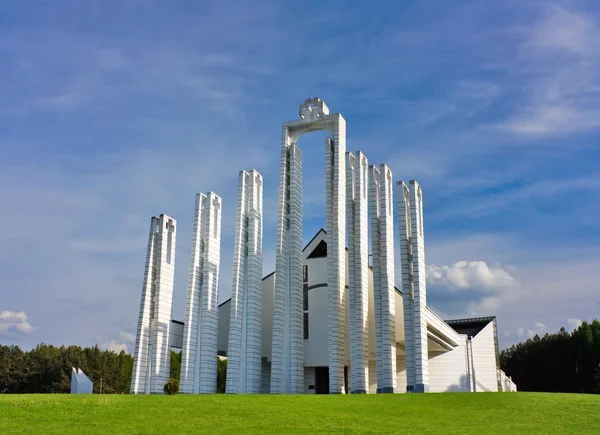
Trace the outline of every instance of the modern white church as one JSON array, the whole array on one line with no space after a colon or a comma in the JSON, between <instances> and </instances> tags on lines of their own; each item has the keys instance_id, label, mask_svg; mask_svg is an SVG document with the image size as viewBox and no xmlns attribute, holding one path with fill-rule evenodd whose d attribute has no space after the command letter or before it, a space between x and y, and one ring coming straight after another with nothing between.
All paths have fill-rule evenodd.
<instances>
[{"instance_id":1,"label":"modern white church","mask_svg":"<svg viewBox=\"0 0 600 435\"><path fill-rule=\"evenodd\" d=\"M216 393L216 356L228 358L227 393L315 394L516 391L516 385L500 370L496 317L443 320L427 305L422 189L416 181L394 183L391 170L385 165L369 165L365 154L346 152L346 122L340 113L331 114L320 98L309 98L299 108L300 119L283 123L276 257L276 271L262 278L262 177L257 171L241 171L237 207L232 298L218 306L221 217L221 199L213 193L198 194L196 201L185 323L171 319L176 221L165 215L152 218L134 359L131 394L162 393L164 383L168 381L171 348L182 349L181 388L182 393ZM326 229L321 229L306 246L302 246L302 153L296 142L302 134L323 129L331 135L325 141ZM394 256L394 244L399 243L400 259Z\"/></svg>"}]
</instances>

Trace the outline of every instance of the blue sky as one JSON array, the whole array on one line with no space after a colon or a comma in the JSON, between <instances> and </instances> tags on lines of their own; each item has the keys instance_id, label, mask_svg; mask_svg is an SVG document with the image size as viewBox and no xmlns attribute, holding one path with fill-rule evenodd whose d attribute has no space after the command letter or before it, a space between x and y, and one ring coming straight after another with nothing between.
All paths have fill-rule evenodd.
<instances>
[{"instance_id":1,"label":"blue sky","mask_svg":"<svg viewBox=\"0 0 600 435\"><path fill-rule=\"evenodd\" d=\"M238 170L255 167L265 178L265 274L273 271L281 123L296 118L298 105L307 97L318 96L347 119L348 150L362 150L373 164L387 163L398 180L418 179L424 190L429 305L445 317L498 315L501 346L597 317L600 310L600 146L600 5L593 1L512 1L303 2L81 1L2 2L0 3L0 205L5 222L0 241L0 343L15 343L27 348L39 343L99 345L113 349L132 347L139 306L150 217L165 212L178 220L174 317L183 319L195 192L213 191L224 198L221 301L230 294L233 233ZM324 224L323 136L317 133L301 138L304 160L305 241Z\"/></svg>"}]
</instances>

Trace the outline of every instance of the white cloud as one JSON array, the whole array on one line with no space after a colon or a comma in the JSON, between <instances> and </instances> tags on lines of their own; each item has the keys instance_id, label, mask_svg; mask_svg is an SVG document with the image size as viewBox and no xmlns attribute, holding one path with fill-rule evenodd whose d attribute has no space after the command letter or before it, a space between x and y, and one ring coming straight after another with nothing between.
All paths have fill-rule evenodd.
<instances>
[{"instance_id":1,"label":"white cloud","mask_svg":"<svg viewBox=\"0 0 600 435\"><path fill-rule=\"evenodd\" d=\"M508 299L512 290L519 288L520 284L505 268L490 266L484 261L459 261L449 266L438 266L434 264L427 267L428 297L428 302L433 309L438 309L447 317L484 316L496 314L501 307L504 300Z\"/></svg>"},{"instance_id":2,"label":"white cloud","mask_svg":"<svg viewBox=\"0 0 600 435\"><path fill-rule=\"evenodd\" d=\"M518 286L518 281L506 271L498 267L490 267L483 261L459 261L450 266L443 266L429 265L427 268L427 275L428 283L435 285L442 285L455 292L464 291L471 291L491 293L507 288L513 288Z\"/></svg>"},{"instance_id":3,"label":"white cloud","mask_svg":"<svg viewBox=\"0 0 600 435\"><path fill-rule=\"evenodd\" d=\"M100 348L115 352L116 353L120 353L122 350L126 352L130 352L129 345L133 345L135 342L135 336L134 334L121 331L118 335L118 338L107 341L99 345Z\"/></svg>"},{"instance_id":4,"label":"white cloud","mask_svg":"<svg viewBox=\"0 0 600 435\"><path fill-rule=\"evenodd\" d=\"M566 320L569 327L569 330L572 331L576 329L582 324L582 320L574 318L570 318Z\"/></svg>"},{"instance_id":5,"label":"white cloud","mask_svg":"<svg viewBox=\"0 0 600 435\"><path fill-rule=\"evenodd\" d=\"M17 334L21 335L30 334L34 329L28 320L27 314L23 311L18 312L8 311L0 311L0 335L8 335Z\"/></svg>"},{"instance_id":6,"label":"white cloud","mask_svg":"<svg viewBox=\"0 0 600 435\"><path fill-rule=\"evenodd\" d=\"M598 247L580 246L572 241L565 241L559 246L526 242L523 236L516 233L504 233L490 234L480 233L465 237L461 235L439 239L430 238L427 247L427 258L438 264L454 265L456 259L474 257L484 260L489 269L502 269L518 283L516 287L499 288L495 291L488 288L477 291L478 287L461 289L451 282L444 267L436 266L434 270L444 279L428 277L428 302L446 318L497 315L501 348L546 332L555 332L566 325L565 312L570 313L570 317L579 319L594 318L597 314L600 298L594 296L600 294L600 272L596 266L600 258ZM565 299L564 288L569 288L569 297ZM535 325L535 321L543 324L545 329ZM518 268L511 267L506 264L517 264ZM464 279L456 282L464 284ZM474 280L465 280L472 284Z\"/></svg>"}]
</instances>

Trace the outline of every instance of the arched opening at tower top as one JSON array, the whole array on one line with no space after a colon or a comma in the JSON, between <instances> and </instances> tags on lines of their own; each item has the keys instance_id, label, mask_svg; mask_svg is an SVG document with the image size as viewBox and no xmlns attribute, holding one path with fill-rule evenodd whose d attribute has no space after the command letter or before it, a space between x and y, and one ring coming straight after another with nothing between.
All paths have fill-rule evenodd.
<instances>
[{"instance_id":1,"label":"arched opening at tower top","mask_svg":"<svg viewBox=\"0 0 600 435\"><path fill-rule=\"evenodd\" d=\"M320 228L326 228L326 197L325 174L325 139L332 136L329 132L322 130L305 133L297 140L297 145L301 149L303 157L303 193L302 197L303 205L303 246L310 241Z\"/></svg>"}]
</instances>

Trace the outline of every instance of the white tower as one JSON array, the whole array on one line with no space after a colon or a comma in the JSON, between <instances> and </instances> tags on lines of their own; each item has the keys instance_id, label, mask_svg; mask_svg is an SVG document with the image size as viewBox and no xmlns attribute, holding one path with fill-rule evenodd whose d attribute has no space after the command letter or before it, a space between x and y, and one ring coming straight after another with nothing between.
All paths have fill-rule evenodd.
<instances>
[{"instance_id":1,"label":"white tower","mask_svg":"<svg viewBox=\"0 0 600 435\"><path fill-rule=\"evenodd\" d=\"M152 217L147 254L140 310L134 355L131 388L130 393L138 394L163 393L164 384L168 381L170 372L169 331L171 319L174 279L175 249L176 239L176 221L163 213L158 217Z\"/></svg>"},{"instance_id":2,"label":"white tower","mask_svg":"<svg viewBox=\"0 0 600 435\"><path fill-rule=\"evenodd\" d=\"M369 300L368 285L369 274L368 255L368 159L359 151L356 156L347 151L346 156L347 222L348 244L349 301L350 309L349 317L350 329L350 341L351 393L367 393L369 387L368 354L368 304Z\"/></svg>"},{"instance_id":3,"label":"white tower","mask_svg":"<svg viewBox=\"0 0 600 435\"><path fill-rule=\"evenodd\" d=\"M377 393L394 393L396 386L396 351L395 328L395 310L393 224L392 173L386 165L382 164L379 171L376 167L371 166L370 177L370 196L372 251L373 282L376 340Z\"/></svg>"},{"instance_id":4,"label":"white tower","mask_svg":"<svg viewBox=\"0 0 600 435\"><path fill-rule=\"evenodd\" d=\"M226 391L228 393L261 393L262 325L262 210L263 186L262 176L255 170L248 171L240 171L234 252L232 296L231 301Z\"/></svg>"},{"instance_id":5,"label":"white tower","mask_svg":"<svg viewBox=\"0 0 600 435\"><path fill-rule=\"evenodd\" d=\"M207 195L201 193L197 194L196 201L186 308L181 367L181 393L216 393L217 374L218 305L218 287L220 256L221 218L221 198L210 191Z\"/></svg>"},{"instance_id":6,"label":"white tower","mask_svg":"<svg viewBox=\"0 0 600 435\"><path fill-rule=\"evenodd\" d=\"M428 345L426 315L426 274L424 242L422 193L421 186L414 180L410 180L410 189L402 182L398 182L398 214L402 275L402 284L404 315L407 385L407 392L429 392L428 361Z\"/></svg>"},{"instance_id":7,"label":"white tower","mask_svg":"<svg viewBox=\"0 0 600 435\"><path fill-rule=\"evenodd\" d=\"M328 274L328 315L329 385L330 393L344 393L345 259L345 214L346 210L345 197L345 167L346 127L344 118L339 113L331 114L323 101L318 98L309 98L299 108L300 119L283 123L279 202L278 231L277 238L271 376L271 393L300 393L304 391L303 307L302 240L302 153L295 143L303 133L319 130L326 130L333 135L325 140L326 174L326 210Z\"/></svg>"}]
</instances>

